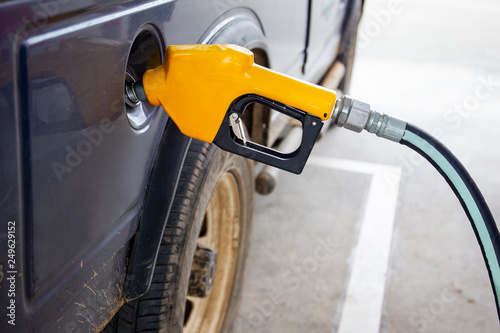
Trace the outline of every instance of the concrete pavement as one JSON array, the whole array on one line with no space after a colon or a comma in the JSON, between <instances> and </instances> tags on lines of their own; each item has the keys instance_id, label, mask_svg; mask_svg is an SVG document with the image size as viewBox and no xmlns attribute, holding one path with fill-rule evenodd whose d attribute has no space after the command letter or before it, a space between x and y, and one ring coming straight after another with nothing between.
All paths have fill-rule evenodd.
<instances>
[{"instance_id":1,"label":"concrete pavement","mask_svg":"<svg viewBox=\"0 0 500 333\"><path fill-rule=\"evenodd\" d=\"M458 201L441 176L425 161L405 147L365 134L352 133L343 129L334 129L318 143L312 157L324 158L328 163L311 162L300 176L283 174L275 192L267 197L258 196L249 262L237 330L245 332L494 332L500 329L485 265L470 225ZM350 95L371 104L374 109L405 119L438 136L465 165L482 191L495 217L500 221L500 155L498 147L500 143L500 40L500 2L493 0L393 1L367 0L358 36L358 46ZM376 260L378 273L368 274L366 268ZM386 254L383 245L377 245L376 239L388 239ZM372 221L384 223L370 230ZM365 289L352 287L352 280L357 286L366 283ZM373 310L364 313L367 302ZM379 197L388 198L382 205ZM356 274L364 278L355 281ZM394 177L399 169L401 177Z\"/></svg>"}]
</instances>

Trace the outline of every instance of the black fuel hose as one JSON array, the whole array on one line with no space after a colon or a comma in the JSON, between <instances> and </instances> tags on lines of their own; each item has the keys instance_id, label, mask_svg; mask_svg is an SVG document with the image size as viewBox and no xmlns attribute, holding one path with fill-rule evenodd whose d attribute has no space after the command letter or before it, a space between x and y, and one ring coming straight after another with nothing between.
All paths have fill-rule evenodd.
<instances>
[{"instance_id":1,"label":"black fuel hose","mask_svg":"<svg viewBox=\"0 0 500 333\"><path fill-rule=\"evenodd\" d=\"M488 271L496 302L497 312L500 320L500 265L499 261L500 255L500 235L496 223L490 210L481 192L465 168L461 163L443 144L426 132L411 124L407 124L400 143L409 147L427 159L439 172L445 179L452 189L459 200L469 219L481 249Z\"/></svg>"},{"instance_id":2,"label":"black fuel hose","mask_svg":"<svg viewBox=\"0 0 500 333\"><path fill-rule=\"evenodd\" d=\"M407 146L414 150L428 160L446 180L458 198L470 221L483 255L488 271L495 299L498 316L500 320L500 235L494 218L481 192L465 168L455 156L440 142L429 134L415 126L410 124L403 120L372 110L369 104L359 101L348 96L343 96L337 102L332 117L335 125L357 132L365 130L378 136Z\"/></svg>"}]
</instances>

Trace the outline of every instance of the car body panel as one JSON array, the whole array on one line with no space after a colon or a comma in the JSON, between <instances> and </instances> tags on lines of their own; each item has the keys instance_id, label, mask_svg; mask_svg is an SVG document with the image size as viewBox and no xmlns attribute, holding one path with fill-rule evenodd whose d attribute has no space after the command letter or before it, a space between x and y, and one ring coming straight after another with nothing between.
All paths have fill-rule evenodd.
<instances>
[{"instance_id":1,"label":"car body panel","mask_svg":"<svg viewBox=\"0 0 500 333\"><path fill-rule=\"evenodd\" d=\"M272 4L268 1L257 1L251 6L263 24L264 30L269 46L269 66L275 70L295 77L302 78L302 74L301 70L304 60L304 50L306 38L308 17L307 15L308 1L306 0L291 1L287 0L273 0Z\"/></svg>"},{"instance_id":2,"label":"car body panel","mask_svg":"<svg viewBox=\"0 0 500 333\"><path fill-rule=\"evenodd\" d=\"M157 111L146 130L138 131L131 128L123 105L123 90L124 72L131 43L143 24L153 18L161 22L168 20L173 4L169 1L159 1L156 5L131 3L114 6L104 5L88 12L71 12L34 28L14 41L12 50L19 75L12 95L3 95L14 111L19 139L17 157L11 156L11 161L18 161L20 199L17 206L22 216L11 215L18 225L18 270L24 272L17 279L18 327L27 331L46 326L47 331L53 331L54 326L63 331L97 326L106 322L121 303L129 241L136 232L150 173L168 117L165 113Z\"/></svg>"},{"instance_id":3,"label":"car body panel","mask_svg":"<svg viewBox=\"0 0 500 333\"><path fill-rule=\"evenodd\" d=\"M312 0L311 13L312 18L310 22L308 43L307 48L307 60L304 69L305 79L312 82L318 82L332 64L332 60L335 59L338 49L342 33L342 26L344 14L346 9L346 0Z\"/></svg>"}]
</instances>

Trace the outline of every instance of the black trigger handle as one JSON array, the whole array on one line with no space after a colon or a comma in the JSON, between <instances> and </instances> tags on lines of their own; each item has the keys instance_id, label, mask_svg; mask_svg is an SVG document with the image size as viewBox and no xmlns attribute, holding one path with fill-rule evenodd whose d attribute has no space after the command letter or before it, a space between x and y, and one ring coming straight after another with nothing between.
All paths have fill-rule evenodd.
<instances>
[{"instance_id":1,"label":"black trigger handle","mask_svg":"<svg viewBox=\"0 0 500 333\"><path fill-rule=\"evenodd\" d=\"M254 94L240 95L230 106L224 117L223 121L213 142L222 149L235 154L269 165L297 174L301 173L304 167L323 126L321 119L303 111L262 96ZM303 131L301 144L296 150L290 153L284 153L279 151L247 140L245 143L236 136L231 128L230 119L232 115L236 114L240 117L244 114L246 107L252 103L259 103L295 119L301 122Z\"/></svg>"}]
</instances>

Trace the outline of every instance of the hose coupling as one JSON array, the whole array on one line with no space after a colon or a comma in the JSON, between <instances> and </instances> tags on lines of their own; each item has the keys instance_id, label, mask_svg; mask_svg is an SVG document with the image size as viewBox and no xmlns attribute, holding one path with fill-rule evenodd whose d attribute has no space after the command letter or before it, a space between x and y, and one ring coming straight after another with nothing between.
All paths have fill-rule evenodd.
<instances>
[{"instance_id":1,"label":"hose coupling","mask_svg":"<svg viewBox=\"0 0 500 333\"><path fill-rule=\"evenodd\" d=\"M399 142L404 134L406 127L406 122L397 118L371 110L370 105L352 98L349 96L345 95L339 100L337 100L332 116L333 121L336 126L342 127L359 133L364 129L381 137L392 141Z\"/></svg>"}]
</instances>

